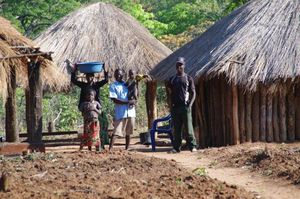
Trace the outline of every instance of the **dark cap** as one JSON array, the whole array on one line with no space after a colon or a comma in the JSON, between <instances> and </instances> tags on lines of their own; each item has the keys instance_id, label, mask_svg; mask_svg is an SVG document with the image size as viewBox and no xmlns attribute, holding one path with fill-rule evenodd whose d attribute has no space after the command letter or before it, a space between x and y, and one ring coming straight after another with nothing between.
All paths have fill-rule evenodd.
<instances>
[{"instance_id":1,"label":"dark cap","mask_svg":"<svg viewBox=\"0 0 300 199\"><path fill-rule=\"evenodd\" d=\"M178 57L176 63L180 63L184 65L185 65L185 58L183 57Z\"/></svg>"}]
</instances>

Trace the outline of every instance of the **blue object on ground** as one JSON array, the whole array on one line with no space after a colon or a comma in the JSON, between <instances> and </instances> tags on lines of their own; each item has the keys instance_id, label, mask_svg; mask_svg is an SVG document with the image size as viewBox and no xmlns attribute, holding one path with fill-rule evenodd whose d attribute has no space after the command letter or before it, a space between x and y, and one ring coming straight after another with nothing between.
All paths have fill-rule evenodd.
<instances>
[{"instance_id":1,"label":"blue object on ground","mask_svg":"<svg viewBox=\"0 0 300 199\"><path fill-rule=\"evenodd\" d=\"M157 132L159 134L163 133L167 133L169 136L173 147L173 136L172 131L171 118L171 114L168 115L168 116L154 120L152 124L152 126L150 130L151 141L152 151L155 151L156 146L155 139L155 133ZM168 126L158 127L158 123L161 122L168 122Z\"/></svg>"},{"instance_id":2,"label":"blue object on ground","mask_svg":"<svg viewBox=\"0 0 300 199\"><path fill-rule=\"evenodd\" d=\"M5 142L6 141L5 137L0 136L2 137L0 137L0 142Z\"/></svg>"},{"instance_id":3,"label":"blue object on ground","mask_svg":"<svg viewBox=\"0 0 300 199\"><path fill-rule=\"evenodd\" d=\"M102 71L103 69L104 63L100 62L80 62L82 63L77 63L78 68L81 73L98 73Z\"/></svg>"}]
</instances>

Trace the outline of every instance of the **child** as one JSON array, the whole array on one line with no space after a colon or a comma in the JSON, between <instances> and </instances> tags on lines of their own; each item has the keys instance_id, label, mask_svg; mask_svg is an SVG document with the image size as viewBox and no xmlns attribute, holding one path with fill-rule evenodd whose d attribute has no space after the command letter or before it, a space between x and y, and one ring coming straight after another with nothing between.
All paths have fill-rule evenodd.
<instances>
[{"instance_id":1,"label":"child","mask_svg":"<svg viewBox=\"0 0 300 199\"><path fill-rule=\"evenodd\" d=\"M84 146L88 146L89 150L91 150L93 145L96 147L96 151L100 151L100 146L101 144L99 136L100 124L99 126L98 116L101 112L101 106L99 102L95 101L95 96L96 92L92 89L89 89L85 94L85 101L80 104L79 109L82 113L84 120L84 130L83 135L81 138L80 151L83 147Z\"/></svg>"},{"instance_id":2,"label":"child","mask_svg":"<svg viewBox=\"0 0 300 199\"><path fill-rule=\"evenodd\" d=\"M150 77L147 75L135 74L135 71L131 69L128 72L128 76L129 76L128 80L127 80L125 85L128 87L128 100L138 100L139 94L139 81ZM132 106L134 105L129 105Z\"/></svg>"}]
</instances>

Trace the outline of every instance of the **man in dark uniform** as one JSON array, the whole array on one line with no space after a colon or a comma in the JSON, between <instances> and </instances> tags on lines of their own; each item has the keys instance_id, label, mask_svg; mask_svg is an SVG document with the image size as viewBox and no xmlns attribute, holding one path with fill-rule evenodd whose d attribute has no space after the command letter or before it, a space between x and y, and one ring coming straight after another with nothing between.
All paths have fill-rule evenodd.
<instances>
[{"instance_id":1,"label":"man in dark uniform","mask_svg":"<svg viewBox=\"0 0 300 199\"><path fill-rule=\"evenodd\" d=\"M182 130L184 125L187 132L187 144L189 148L192 152L196 151L196 142L194 134L193 126L192 121L192 113L191 115L192 106L195 100L196 95L194 82L192 78L184 72L185 64L185 59L182 57L178 57L176 64L177 75L171 77L167 85L170 90L171 94L171 110L172 122L174 126L174 137L173 148L172 153L179 153L181 148L182 140Z\"/></svg>"}]
</instances>

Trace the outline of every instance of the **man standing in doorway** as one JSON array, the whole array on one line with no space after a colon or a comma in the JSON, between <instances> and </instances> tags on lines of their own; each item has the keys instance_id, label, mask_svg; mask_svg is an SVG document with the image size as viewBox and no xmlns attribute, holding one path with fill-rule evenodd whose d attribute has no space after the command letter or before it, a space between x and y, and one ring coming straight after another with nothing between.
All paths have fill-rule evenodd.
<instances>
[{"instance_id":1,"label":"man standing in doorway","mask_svg":"<svg viewBox=\"0 0 300 199\"><path fill-rule=\"evenodd\" d=\"M114 102L115 107L114 124L114 129L109 148L109 150L111 150L117 137L121 137L125 135L126 140L126 144L125 149L128 150L130 142L130 135L133 134L134 127L135 123L136 112L135 111L135 106L134 106L136 102L135 100L128 100L128 89L123 80L124 72L124 71L120 69L116 69L114 73L114 78L115 76L116 81L111 84L109 88L109 95L110 99Z\"/></svg>"},{"instance_id":2,"label":"man standing in doorway","mask_svg":"<svg viewBox=\"0 0 300 199\"><path fill-rule=\"evenodd\" d=\"M181 148L182 140L182 130L184 125L188 135L186 140L189 148L192 152L196 151L196 142L194 134L193 126L192 121L192 113L191 115L192 106L195 100L196 95L194 82L192 78L184 72L185 64L185 59L182 57L178 57L176 64L176 69L177 73L175 76L171 77L168 83L168 87L171 93L171 114L173 122L174 128L174 137L173 148L172 153L179 153Z\"/></svg>"}]
</instances>

